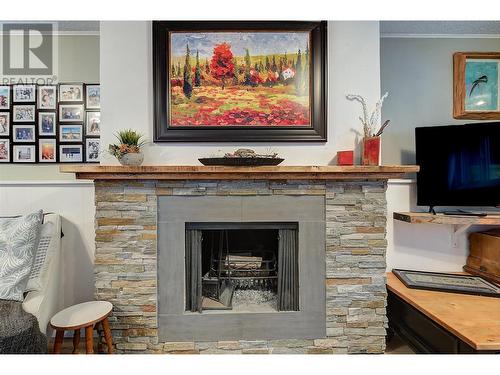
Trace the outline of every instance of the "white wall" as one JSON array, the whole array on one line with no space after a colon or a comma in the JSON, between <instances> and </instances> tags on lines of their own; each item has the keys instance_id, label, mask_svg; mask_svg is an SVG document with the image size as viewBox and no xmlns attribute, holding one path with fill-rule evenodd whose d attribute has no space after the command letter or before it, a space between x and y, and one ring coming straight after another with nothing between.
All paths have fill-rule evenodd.
<instances>
[{"instance_id":1,"label":"white wall","mask_svg":"<svg viewBox=\"0 0 500 375\"><path fill-rule=\"evenodd\" d=\"M58 73L57 71L58 82L74 82L99 83L99 62L100 58L99 47L99 35L85 35L63 34L58 36ZM75 180L73 175L59 173L59 166L43 164L31 165L8 164L0 163L0 181L40 180Z\"/></svg>"},{"instance_id":2,"label":"white wall","mask_svg":"<svg viewBox=\"0 0 500 375\"><path fill-rule=\"evenodd\" d=\"M390 95L384 104L383 113L383 119L391 119L391 124L384 133L382 149L382 161L387 164L411 164L415 162L414 147L414 127L459 124L478 121L472 120L454 120L452 116L453 106L453 70L452 57L454 52L465 51L500 51L500 34L498 38L415 38L382 38L380 43L381 55L381 84L383 93L388 91Z\"/></svg>"},{"instance_id":3,"label":"white wall","mask_svg":"<svg viewBox=\"0 0 500 375\"><path fill-rule=\"evenodd\" d=\"M328 29L328 88L328 143L293 143L254 144L246 143L212 144L174 143L150 145L145 151L145 164L197 165L199 157L209 156L219 150L230 151L242 146L264 151L270 146L286 159L283 165L328 165L339 150L354 148L356 136L352 129L360 131L361 127L358 118L361 109L358 103L349 102L345 98L346 93L358 93L365 96L373 103L378 97L380 92L379 23L371 21L363 22L328 22ZM101 22L100 29L102 112L102 123L101 137L103 146L115 140L113 135L118 129L133 128L146 135L147 140L152 141L153 123L152 48L151 44L152 34L151 22L107 22ZM106 156L101 164L116 164L115 159Z\"/></svg>"},{"instance_id":4,"label":"white wall","mask_svg":"<svg viewBox=\"0 0 500 375\"><path fill-rule=\"evenodd\" d=\"M381 82L382 92L388 91L390 95L384 104L383 119L391 119L391 124L384 133L382 149L382 160L384 164L411 164L415 162L414 138L414 129L418 126L430 126L466 123L474 120L460 121L452 119L453 91L453 72L452 57L454 52L463 51L500 51L500 38L465 38L461 37L447 38L390 37L381 39ZM402 222L392 221L392 211L423 211L428 207L416 207L416 184L392 184L388 194L388 269L397 268L405 268L435 271L461 271L468 254L468 233L486 229L486 227L473 226L458 236L458 245L454 247L452 241L452 226L424 224L410 225ZM441 140L436 140L438 145Z\"/></svg>"},{"instance_id":5,"label":"white wall","mask_svg":"<svg viewBox=\"0 0 500 375\"><path fill-rule=\"evenodd\" d=\"M65 306L93 299L93 288L94 280L93 271L94 247L94 187L92 181L62 181L58 182L38 181L22 181L12 182L0 181L0 216L7 216L27 213L42 209L46 212L53 212L62 215L62 228L64 235L62 242L62 276L60 280L63 285L60 305Z\"/></svg>"},{"instance_id":6,"label":"white wall","mask_svg":"<svg viewBox=\"0 0 500 375\"><path fill-rule=\"evenodd\" d=\"M468 231L457 236L457 244L455 248L451 232L454 228L450 225L410 224L393 220L391 215L396 211L416 211L420 208L415 206L416 190L416 184L414 180L391 180L388 186L387 197L387 210L388 214L387 227L387 269L400 268L445 272L457 272L462 271L462 267L465 263L468 253L468 233L479 230L479 227L471 227Z\"/></svg>"}]
</instances>

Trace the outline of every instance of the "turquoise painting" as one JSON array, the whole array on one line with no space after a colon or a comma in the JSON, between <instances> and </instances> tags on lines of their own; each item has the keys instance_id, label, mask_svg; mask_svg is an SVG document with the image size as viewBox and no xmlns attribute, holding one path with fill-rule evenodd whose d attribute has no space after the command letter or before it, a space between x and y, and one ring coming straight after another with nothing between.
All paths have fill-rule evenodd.
<instances>
[{"instance_id":1,"label":"turquoise painting","mask_svg":"<svg viewBox=\"0 0 500 375\"><path fill-rule=\"evenodd\" d=\"M467 61L465 71L465 83L466 87L465 102L465 111L499 111L499 100L498 69L499 61Z\"/></svg>"}]
</instances>

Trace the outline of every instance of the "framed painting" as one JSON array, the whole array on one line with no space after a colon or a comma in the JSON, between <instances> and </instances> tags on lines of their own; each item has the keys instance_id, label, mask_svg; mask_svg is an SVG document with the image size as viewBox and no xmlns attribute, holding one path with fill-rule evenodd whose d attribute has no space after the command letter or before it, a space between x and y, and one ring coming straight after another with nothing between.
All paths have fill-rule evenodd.
<instances>
[{"instance_id":1,"label":"framed painting","mask_svg":"<svg viewBox=\"0 0 500 375\"><path fill-rule=\"evenodd\" d=\"M500 288L478 276L446 273L431 272L400 269L393 269L392 271L403 283L406 287L410 288L426 290L432 290L444 292L469 294L496 297L500 297Z\"/></svg>"},{"instance_id":2,"label":"framed painting","mask_svg":"<svg viewBox=\"0 0 500 375\"><path fill-rule=\"evenodd\" d=\"M499 88L500 52L459 52L454 54L454 90L453 117L457 119L465 119L488 120L500 119L500 95Z\"/></svg>"},{"instance_id":3,"label":"framed painting","mask_svg":"<svg viewBox=\"0 0 500 375\"><path fill-rule=\"evenodd\" d=\"M327 138L326 120L327 66L327 21L312 22L292 21L279 22L273 21L153 21L153 38L155 142L230 142L241 141L264 142L325 142Z\"/></svg>"}]
</instances>

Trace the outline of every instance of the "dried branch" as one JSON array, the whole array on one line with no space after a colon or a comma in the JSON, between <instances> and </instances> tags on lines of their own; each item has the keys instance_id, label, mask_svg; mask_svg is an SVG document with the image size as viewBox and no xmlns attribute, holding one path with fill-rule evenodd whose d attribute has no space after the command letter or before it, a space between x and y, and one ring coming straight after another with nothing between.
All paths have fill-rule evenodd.
<instances>
[{"instance_id":1,"label":"dried branch","mask_svg":"<svg viewBox=\"0 0 500 375\"><path fill-rule=\"evenodd\" d=\"M365 134L369 134L369 127L368 112L366 102L364 98L360 95L354 94L349 94L345 96L347 97L346 98L351 101L357 101L361 103L363 111L363 117L359 117L360 120L363 125L365 136L368 136Z\"/></svg>"},{"instance_id":2,"label":"dried branch","mask_svg":"<svg viewBox=\"0 0 500 375\"><path fill-rule=\"evenodd\" d=\"M384 100L387 98L388 94L387 91L382 97L376 104L375 109L371 112L371 116L369 118L366 101L361 95L354 94L350 94L346 95L346 99L353 101L357 101L361 103L363 112L363 116L359 118L363 126L364 136L367 137L374 136L378 136L383 133L384 128L388 125L388 121L381 127L377 133L375 133L375 129L379 121Z\"/></svg>"}]
</instances>

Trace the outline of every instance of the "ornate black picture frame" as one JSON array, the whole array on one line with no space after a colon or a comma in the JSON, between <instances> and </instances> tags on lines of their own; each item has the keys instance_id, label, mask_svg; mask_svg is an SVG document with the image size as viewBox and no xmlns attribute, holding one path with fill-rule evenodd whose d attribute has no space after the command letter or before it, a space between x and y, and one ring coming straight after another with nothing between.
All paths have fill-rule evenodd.
<instances>
[{"instance_id":1,"label":"ornate black picture frame","mask_svg":"<svg viewBox=\"0 0 500 375\"><path fill-rule=\"evenodd\" d=\"M154 21L152 26L153 30L153 75L154 97L154 142L327 142L327 21L287 21ZM199 33L200 35L218 33L236 34L241 33L252 34L275 33L284 39L288 35L308 34L307 46L302 51L285 51L266 56L273 57L280 62L272 62L272 67L262 68L264 56L257 60L257 51L251 58L247 48L247 56L234 55L234 77L226 71L221 79L223 89L226 81L233 79L240 85L246 85L249 89L257 87L270 87L278 84L268 78L269 74L276 74L276 79L282 81L294 77L301 67L301 78L308 83L304 90L308 93L308 104L306 113L307 123L295 124L288 124L284 121L278 126L272 126L267 117L265 126L253 120L241 125L241 116L230 113L227 124L198 122L194 123L172 121L172 103L171 96L174 89L183 90L187 98L191 100L191 88L185 91L182 70L188 71L189 85L199 85L199 66L204 66L208 74L215 58L205 57L199 59L204 61L200 65L197 58L198 50L186 43L186 60L193 63L181 65L180 56L170 56L175 41L171 39L173 35L178 37L179 33ZM291 121L293 122L294 111L287 108ZM196 103L211 99L206 95ZM254 76L252 70L254 66L259 73ZM305 64L298 67L299 60ZM287 65L291 67L284 75ZM280 70L276 70L276 65L280 65Z\"/></svg>"}]
</instances>

